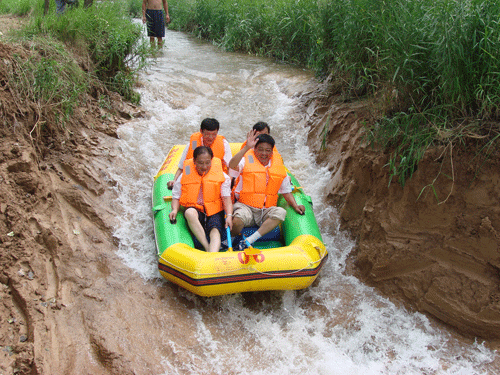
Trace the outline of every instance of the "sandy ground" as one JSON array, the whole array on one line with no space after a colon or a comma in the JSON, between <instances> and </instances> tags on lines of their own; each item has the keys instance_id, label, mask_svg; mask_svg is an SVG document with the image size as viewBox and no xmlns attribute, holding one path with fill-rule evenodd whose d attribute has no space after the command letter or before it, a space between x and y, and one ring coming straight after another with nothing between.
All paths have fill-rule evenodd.
<instances>
[{"instance_id":1,"label":"sandy ground","mask_svg":"<svg viewBox=\"0 0 500 375\"><path fill-rule=\"evenodd\" d=\"M139 374L162 373L156 358L168 358L173 362L182 360L182 355L165 351L154 327L163 326L172 334L184 334L193 331L182 317L186 313L184 304L164 310L163 301L175 292L175 286L169 285L159 288L129 271L115 255L116 245L111 232L115 222L113 182L105 172L118 156L114 148L116 127L129 118L142 115L141 109L125 104L115 95L112 109L105 111L89 98L87 107L78 109L66 130L38 136L28 134L36 122L33 107L11 96L7 72L12 54L29 54L23 47L5 44L0 36L0 248L0 374ZM318 154L318 162L329 165L333 177L328 188L330 201L340 210L344 228L350 230L359 244L351 255L349 271L380 290L395 301L438 318L465 334L488 338L493 347L500 335L499 249L500 211L498 207L500 179L498 158L491 158L479 167L471 154L436 149L429 151L414 178L403 189L396 183L388 184L387 157L370 149L362 142L362 123L376 118L374 102L340 103L333 98L325 99L320 88L304 98L305 127L310 127L309 144ZM421 191L433 182L442 204L430 193L418 197ZM322 133L329 115L331 120L327 132L327 150L321 150ZM6 25L14 19L0 17L0 24ZM148 310L147 316L135 313ZM443 178L443 173L454 178Z\"/></svg>"}]
</instances>

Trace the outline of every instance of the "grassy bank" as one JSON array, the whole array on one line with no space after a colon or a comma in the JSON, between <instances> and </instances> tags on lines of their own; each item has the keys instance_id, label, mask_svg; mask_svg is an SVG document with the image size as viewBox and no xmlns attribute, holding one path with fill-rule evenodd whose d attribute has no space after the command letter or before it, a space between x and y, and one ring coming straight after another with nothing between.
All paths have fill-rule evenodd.
<instances>
[{"instance_id":1,"label":"grassy bank","mask_svg":"<svg viewBox=\"0 0 500 375\"><path fill-rule=\"evenodd\" d=\"M368 130L369 140L391 152L389 166L392 175L403 185L415 170L423 153L430 145L438 143L454 144L467 142L468 139L484 139L478 147L493 146L498 137L498 128L500 101L500 3L489 0L407 0L385 1L361 0L277 0L272 2L261 0L170 0L169 5L172 21L171 28L188 31L212 41L226 50L247 52L309 67L321 77L335 81L336 93L347 99L380 94L387 99L381 106L386 116Z\"/></svg>"},{"instance_id":2,"label":"grassy bank","mask_svg":"<svg viewBox=\"0 0 500 375\"><path fill-rule=\"evenodd\" d=\"M14 56L14 62L9 79L9 84L19 97L28 102L36 103L41 117L46 110L54 115L57 123L63 126L65 121L72 115L75 108L83 103L89 95L94 97L103 105L109 102L106 91L114 91L133 103L139 103L141 97L133 90L137 70L143 66L147 51L141 42L141 26L131 22L129 14L132 8L132 1L95 2L90 8L84 8L82 0L79 7L67 8L64 14L56 15L55 2L51 0L48 12L44 15L44 1L14 0L1 0L0 5L0 13L7 13L24 17L24 27L9 36L10 42L23 44L36 53L27 58L23 56Z\"/></svg>"}]
</instances>

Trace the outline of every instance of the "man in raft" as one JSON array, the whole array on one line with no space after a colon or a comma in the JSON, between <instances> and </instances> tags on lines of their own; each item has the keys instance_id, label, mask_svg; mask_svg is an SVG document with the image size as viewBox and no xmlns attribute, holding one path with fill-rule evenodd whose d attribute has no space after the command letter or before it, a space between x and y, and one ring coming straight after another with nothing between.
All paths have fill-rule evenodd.
<instances>
[{"instance_id":1,"label":"man in raft","mask_svg":"<svg viewBox=\"0 0 500 375\"><path fill-rule=\"evenodd\" d=\"M182 155L175 175L173 181L169 181L167 185L169 189L172 188L175 182L182 173L184 161L193 157L193 152L196 147L201 146L206 146L212 149L214 157L222 160L223 170L227 172L227 166L232 156L231 149L229 143L223 136L218 134L219 128L220 126L218 121L213 118L205 118L200 125L200 131L191 135L190 140Z\"/></svg>"},{"instance_id":2,"label":"man in raft","mask_svg":"<svg viewBox=\"0 0 500 375\"><path fill-rule=\"evenodd\" d=\"M270 135L270 128L269 126L266 122L260 121L253 125L252 129L255 136L259 136L261 134L266 134ZM275 145L273 148L273 155L278 157L282 159L281 155L280 155L277 150ZM233 187L238 184L240 176L238 179L231 177L232 183L232 187ZM246 139L242 144L240 148L240 150L244 148L247 143Z\"/></svg>"},{"instance_id":3,"label":"man in raft","mask_svg":"<svg viewBox=\"0 0 500 375\"><path fill-rule=\"evenodd\" d=\"M239 242L239 250L244 250L260 238L271 231L284 221L286 216L286 210L277 206L278 194L282 194L289 205L298 213L302 215L305 211L305 207L297 204L293 195L291 182L281 158L273 152L275 141L270 135L266 134L255 135L257 133L253 130L248 133L246 144L229 162L229 172L231 177L241 177L235 188L235 196L238 201L234 204L232 236L238 235L244 227L256 225L260 228L244 241Z\"/></svg>"},{"instance_id":4,"label":"man in raft","mask_svg":"<svg viewBox=\"0 0 500 375\"><path fill-rule=\"evenodd\" d=\"M261 134L265 134L270 135L270 128L269 126L266 122L260 121L253 125L252 130L253 130L255 135L258 136ZM281 159L281 155L278 152L275 146L273 148L273 153L276 157L277 154ZM241 146L240 151L246 145L247 141L244 141Z\"/></svg>"},{"instance_id":5,"label":"man in raft","mask_svg":"<svg viewBox=\"0 0 500 375\"><path fill-rule=\"evenodd\" d=\"M252 130L253 130L255 135L257 136L261 134L266 134L270 135L270 129L269 125L266 122L260 121L253 125ZM247 141L245 140L242 144L240 150L246 145Z\"/></svg>"},{"instance_id":6,"label":"man in raft","mask_svg":"<svg viewBox=\"0 0 500 375\"><path fill-rule=\"evenodd\" d=\"M221 245L221 236L225 227L232 228L232 203L229 176L223 172L221 160L214 157L211 148L204 146L198 146L193 152L193 158L185 161L183 171L173 186L172 195L172 210L169 214L170 222L175 223L177 214L181 205L184 210L184 216L191 231L207 252L218 252Z\"/></svg>"}]
</instances>

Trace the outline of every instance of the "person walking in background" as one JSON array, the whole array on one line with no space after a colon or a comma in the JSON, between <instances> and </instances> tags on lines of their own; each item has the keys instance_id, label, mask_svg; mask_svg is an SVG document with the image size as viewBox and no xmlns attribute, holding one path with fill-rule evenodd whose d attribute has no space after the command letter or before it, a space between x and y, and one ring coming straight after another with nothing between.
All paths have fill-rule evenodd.
<instances>
[{"instance_id":1,"label":"person walking in background","mask_svg":"<svg viewBox=\"0 0 500 375\"><path fill-rule=\"evenodd\" d=\"M66 6L67 5L71 8L76 8L80 5L79 4L78 0L55 0L56 8L56 13L58 14L62 14L65 12ZM89 5L91 5L92 2L91 1ZM88 6L86 3L85 6Z\"/></svg>"},{"instance_id":2,"label":"person walking in background","mask_svg":"<svg viewBox=\"0 0 500 375\"><path fill-rule=\"evenodd\" d=\"M156 48L156 40L157 42L157 46L160 50L163 46L163 39L165 36L165 21L169 24L170 19L167 0L143 0L142 9L143 16L141 21L147 25L147 34L150 39L151 47Z\"/></svg>"},{"instance_id":3,"label":"person walking in background","mask_svg":"<svg viewBox=\"0 0 500 375\"><path fill-rule=\"evenodd\" d=\"M60 14L64 13L66 4L66 1L64 0L55 0L56 8L56 13L59 14Z\"/></svg>"}]
</instances>

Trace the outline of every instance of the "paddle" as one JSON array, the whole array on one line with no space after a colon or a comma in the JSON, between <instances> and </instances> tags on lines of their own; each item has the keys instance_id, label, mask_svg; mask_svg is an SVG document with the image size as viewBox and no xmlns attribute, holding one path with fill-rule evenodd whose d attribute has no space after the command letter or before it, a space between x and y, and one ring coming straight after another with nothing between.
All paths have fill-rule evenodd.
<instances>
[{"instance_id":1,"label":"paddle","mask_svg":"<svg viewBox=\"0 0 500 375\"><path fill-rule=\"evenodd\" d=\"M226 228L227 235L226 233L227 237L228 249L229 252L233 251L232 245L232 241L230 231L230 229L228 225Z\"/></svg>"},{"instance_id":2,"label":"paddle","mask_svg":"<svg viewBox=\"0 0 500 375\"><path fill-rule=\"evenodd\" d=\"M261 253L261 251L260 250L255 248L250 244L248 243L246 238L243 233L241 233L243 240L244 241L246 242L248 246L244 251L245 254L248 255L257 255Z\"/></svg>"}]
</instances>

